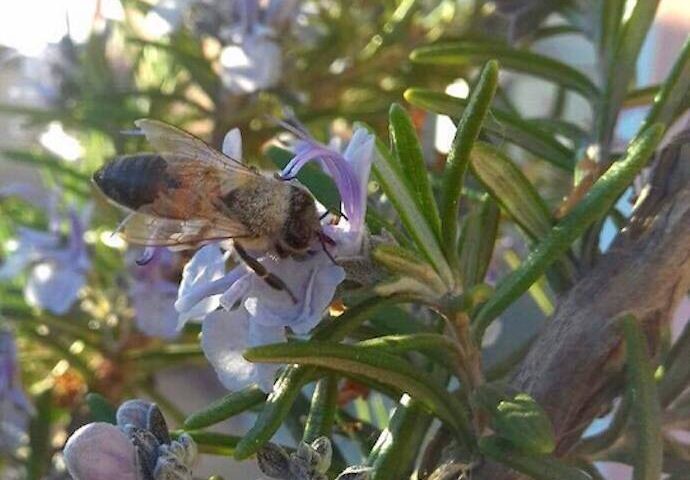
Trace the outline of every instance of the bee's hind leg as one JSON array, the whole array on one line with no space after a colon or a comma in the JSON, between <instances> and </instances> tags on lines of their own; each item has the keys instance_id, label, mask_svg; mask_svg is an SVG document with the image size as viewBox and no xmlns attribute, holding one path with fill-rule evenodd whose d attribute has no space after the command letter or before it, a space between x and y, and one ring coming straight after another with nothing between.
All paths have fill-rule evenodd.
<instances>
[{"instance_id":1,"label":"bee's hind leg","mask_svg":"<svg viewBox=\"0 0 690 480\"><path fill-rule=\"evenodd\" d=\"M268 271L259 261L248 254L245 249L236 242L234 245L235 250L248 267L253 271L271 287L277 290L283 290L289 295L293 303L297 304L298 300L282 279L276 275Z\"/></svg>"}]
</instances>

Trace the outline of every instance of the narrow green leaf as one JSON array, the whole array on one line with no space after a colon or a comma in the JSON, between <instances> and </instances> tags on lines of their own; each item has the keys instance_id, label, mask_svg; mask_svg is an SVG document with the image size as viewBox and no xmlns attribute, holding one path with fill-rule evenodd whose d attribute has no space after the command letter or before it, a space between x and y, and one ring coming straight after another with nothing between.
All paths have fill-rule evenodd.
<instances>
[{"instance_id":1,"label":"narrow green leaf","mask_svg":"<svg viewBox=\"0 0 690 480\"><path fill-rule=\"evenodd\" d=\"M599 92L595 84L584 74L570 66L552 58L524 50L515 49L503 44L484 41L476 41L465 40L422 47L413 51L410 57L412 61L417 63L456 66L483 63L490 59L497 59L504 68L543 78L578 92L591 101L595 101L599 97Z\"/></svg>"},{"instance_id":2,"label":"narrow green leaf","mask_svg":"<svg viewBox=\"0 0 690 480\"><path fill-rule=\"evenodd\" d=\"M389 353L401 353L409 351L439 350L445 350L452 353L455 352L455 342L446 336L435 333L416 333L414 334L399 334L389 335L361 341L357 345L359 348L385 351Z\"/></svg>"},{"instance_id":3,"label":"narrow green leaf","mask_svg":"<svg viewBox=\"0 0 690 480\"><path fill-rule=\"evenodd\" d=\"M395 103L391 107L389 113L389 128L393 155L399 160L403 172L413 191L419 207L439 239L441 235L441 223L439 213L429 179L426 165L413 123L408 114L399 104Z\"/></svg>"},{"instance_id":4,"label":"narrow green leaf","mask_svg":"<svg viewBox=\"0 0 690 480\"><path fill-rule=\"evenodd\" d=\"M276 344L257 347L245 351L244 356L248 361L267 363L292 363L321 367L346 374L352 374L369 378L408 393L455 430L468 445L471 443L471 430L462 404L425 373L401 358L375 349L325 342L309 342Z\"/></svg>"},{"instance_id":5,"label":"narrow green leaf","mask_svg":"<svg viewBox=\"0 0 690 480\"><path fill-rule=\"evenodd\" d=\"M620 30L615 46L614 54L610 56L606 71L604 88L600 99L601 103L598 110L596 129L598 143L604 148L608 148L619 112L627 93L628 87L633 79L638 57L644 41L651 26L660 0L644 0L636 2L631 14Z\"/></svg>"},{"instance_id":6,"label":"narrow green leaf","mask_svg":"<svg viewBox=\"0 0 690 480\"><path fill-rule=\"evenodd\" d=\"M380 351L395 354L399 354L416 351L424 353L451 372L455 371L458 362L456 342L443 335L432 333L416 333L414 334L398 334L388 335L362 341L356 344L360 348L369 349L373 351Z\"/></svg>"},{"instance_id":7,"label":"narrow green leaf","mask_svg":"<svg viewBox=\"0 0 690 480\"><path fill-rule=\"evenodd\" d=\"M404 394L391 417L388 427L382 432L370 454L367 462L372 468L370 480L398 480L404 478L408 478L413 469L416 458L432 419L417 402Z\"/></svg>"},{"instance_id":8,"label":"narrow green leaf","mask_svg":"<svg viewBox=\"0 0 690 480\"><path fill-rule=\"evenodd\" d=\"M52 447L51 442L52 437L51 432L54 413L52 390L48 389L39 394L35 401L36 414L30 420L28 431L30 452L27 461L26 479L30 480L39 480L44 478L50 465Z\"/></svg>"},{"instance_id":9,"label":"narrow green leaf","mask_svg":"<svg viewBox=\"0 0 690 480\"><path fill-rule=\"evenodd\" d=\"M489 112L483 126L486 132L502 140L504 139L521 147L555 166L568 171L572 171L574 167L574 155L573 151L556 140L553 136L537 127L534 123L525 120L515 115L494 107ZM422 88L411 88L405 91L404 96L409 103L436 113L458 118L467 106L469 100L453 97L447 94Z\"/></svg>"},{"instance_id":10,"label":"narrow green leaf","mask_svg":"<svg viewBox=\"0 0 690 480\"><path fill-rule=\"evenodd\" d=\"M547 206L536 190L518 167L511 160L506 154L489 144L482 142L477 142L472 150L470 167L477 178L492 196L533 241L544 236L552 228L552 219Z\"/></svg>"},{"instance_id":11,"label":"narrow green leaf","mask_svg":"<svg viewBox=\"0 0 690 480\"><path fill-rule=\"evenodd\" d=\"M386 146L377 138L377 151L372 168L376 179L398 214L402 223L414 241L416 246L425 256L434 267L446 284L452 284L453 278L450 268L444 256L439 242L433 230L428 223L425 216L418 207L399 167L392 157Z\"/></svg>"},{"instance_id":12,"label":"narrow green leaf","mask_svg":"<svg viewBox=\"0 0 690 480\"><path fill-rule=\"evenodd\" d=\"M309 412L304 429L303 441L309 444L319 437L323 436L330 437L336 414L338 407L337 403L338 389L338 378L333 375L328 375L317 382L312 398Z\"/></svg>"},{"instance_id":13,"label":"narrow green leaf","mask_svg":"<svg viewBox=\"0 0 690 480\"><path fill-rule=\"evenodd\" d=\"M657 124L640 133L630 145L625 158L615 163L603 174L577 206L547 234L519 267L500 282L494 294L479 311L474 320L473 331L476 341L480 344L484 332L491 322L530 287L570 246L592 223L602 218L647 162L661 138L664 130L663 126Z\"/></svg>"},{"instance_id":14,"label":"narrow green leaf","mask_svg":"<svg viewBox=\"0 0 690 480\"><path fill-rule=\"evenodd\" d=\"M647 340L636 319L630 314L621 319L626 343L627 371L628 386L632 393L633 400L631 413L636 431L636 451L633 480L657 480L661 478L663 459L662 424L661 411L654 378L654 372L647 348Z\"/></svg>"},{"instance_id":15,"label":"narrow green leaf","mask_svg":"<svg viewBox=\"0 0 690 480\"><path fill-rule=\"evenodd\" d=\"M540 456L525 454L514 448L507 441L494 437L485 437L479 440L480 451L489 458L506 465L519 472L527 475L536 480L591 480L590 476L577 468L566 464L550 456Z\"/></svg>"},{"instance_id":16,"label":"narrow green leaf","mask_svg":"<svg viewBox=\"0 0 690 480\"><path fill-rule=\"evenodd\" d=\"M462 231L459 245L460 271L464 289L468 290L483 281L491 261L497 236L500 217L500 209L494 200L487 196L481 203L478 208L467 216Z\"/></svg>"},{"instance_id":17,"label":"narrow green leaf","mask_svg":"<svg viewBox=\"0 0 690 480\"><path fill-rule=\"evenodd\" d=\"M259 404L265 400L267 395L260 389L256 386L250 386L240 390L229 394L217 400L206 407L188 416L184 423L184 428L190 430L195 430L207 427L218 423L243 412Z\"/></svg>"},{"instance_id":18,"label":"narrow green leaf","mask_svg":"<svg viewBox=\"0 0 690 480\"><path fill-rule=\"evenodd\" d=\"M200 452L205 454L222 456L226 457L232 455L236 446L241 438L233 435L229 435L215 432L190 430L192 431L183 431L170 432L174 439L182 433L190 435L195 442Z\"/></svg>"},{"instance_id":19,"label":"narrow green leaf","mask_svg":"<svg viewBox=\"0 0 690 480\"><path fill-rule=\"evenodd\" d=\"M599 30L598 34L599 54L602 59L607 62L611 61L611 57L615 52L618 39L623 22L622 19L625 8L626 0L607 0L599 2L598 9Z\"/></svg>"},{"instance_id":20,"label":"narrow green leaf","mask_svg":"<svg viewBox=\"0 0 690 480\"><path fill-rule=\"evenodd\" d=\"M544 317L548 317L552 315L555 309L553 302L548 292L548 287L546 277L544 276L535 281L529 288L528 292L534 302L541 312L543 313ZM503 253L502 258L511 271L517 270L522 262L518 254L512 249L506 249Z\"/></svg>"},{"instance_id":21,"label":"narrow green leaf","mask_svg":"<svg viewBox=\"0 0 690 480\"><path fill-rule=\"evenodd\" d=\"M316 370L313 366L288 366L281 375L275 384L272 392L268 397L257 419L252 427L245 435L237 446L234 452L235 458L239 460L245 459L252 455L274 435L289 412L302 387ZM384 306L404 302L402 298L392 297L385 299L375 298L367 300L348 310L340 316L320 324L312 337L318 340L340 341L367 320L375 311Z\"/></svg>"},{"instance_id":22,"label":"narrow green leaf","mask_svg":"<svg viewBox=\"0 0 690 480\"><path fill-rule=\"evenodd\" d=\"M447 157L441 196L440 207L442 222L442 242L448 258L457 266L455 260L457 256L459 211L459 205L465 173L470 159L470 153L478 136L497 87L499 64L492 59L484 66L477 82L470 94L467 106L463 112L457 125L457 130L449 153Z\"/></svg>"},{"instance_id":23,"label":"narrow green leaf","mask_svg":"<svg viewBox=\"0 0 690 480\"><path fill-rule=\"evenodd\" d=\"M687 388L690 383L690 355L690 323L687 323L683 331L671 349L661 369L663 374L658 387L661 404L665 407L669 405Z\"/></svg>"},{"instance_id":24,"label":"narrow green leaf","mask_svg":"<svg viewBox=\"0 0 690 480\"><path fill-rule=\"evenodd\" d=\"M669 125L680 108L690 89L690 37L688 37L679 55L661 89L655 97L652 107L646 117L641 129L658 122Z\"/></svg>"},{"instance_id":25,"label":"narrow green leaf","mask_svg":"<svg viewBox=\"0 0 690 480\"><path fill-rule=\"evenodd\" d=\"M427 262L420 258L413 252L394 245L384 244L376 247L372 252L372 258L393 273L410 277L423 282L432 289L442 295L448 290L441 279L436 272Z\"/></svg>"}]
</instances>

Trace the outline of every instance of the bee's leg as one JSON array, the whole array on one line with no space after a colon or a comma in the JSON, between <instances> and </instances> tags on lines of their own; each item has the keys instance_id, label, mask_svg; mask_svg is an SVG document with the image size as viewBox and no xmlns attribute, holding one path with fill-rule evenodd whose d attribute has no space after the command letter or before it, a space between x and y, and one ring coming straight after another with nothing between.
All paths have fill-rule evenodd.
<instances>
[{"instance_id":1,"label":"bee's leg","mask_svg":"<svg viewBox=\"0 0 690 480\"><path fill-rule=\"evenodd\" d=\"M298 303L297 297L292 292L282 279L267 270L261 263L246 252L247 251L236 242L234 245L235 250L248 267L252 270L271 287L277 290L282 290L286 292L294 303Z\"/></svg>"}]
</instances>

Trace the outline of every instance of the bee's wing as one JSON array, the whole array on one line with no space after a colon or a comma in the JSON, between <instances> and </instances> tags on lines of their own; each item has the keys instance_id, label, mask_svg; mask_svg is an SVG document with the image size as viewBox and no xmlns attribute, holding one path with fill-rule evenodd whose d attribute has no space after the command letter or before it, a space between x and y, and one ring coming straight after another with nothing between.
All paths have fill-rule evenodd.
<instances>
[{"instance_id":1,"label":"bee's wing","mask_svg":"<svg viewBox=\"0 0 690 480\"><path fill-rule=\"evenodd\" d=\"M160 121L148 119L135 120L135 125L141 129L148 140L158 152L168 160L173 162L175 158L186 158L225 172L233 178L233 184L239 187L246 179L260 175L256 171L244 165L237 160L227 156L211 147L202 140L178 128Z\"/></svg>"},{"instance_id":2,"label":"bee's wing","mask_svg":"<svg viewBox=\"0 0 690 480\"><path fill-rule=\"evenodd\" d=\"M196 247L210 242L245 237L250 235L241 224L232 220L221 216L211 219L192 218L184 220L165 218L138 212L133 212L124 222L121 233L127 241L134 244L150 246L185 247Z\"/></svg>"}]
</instances>

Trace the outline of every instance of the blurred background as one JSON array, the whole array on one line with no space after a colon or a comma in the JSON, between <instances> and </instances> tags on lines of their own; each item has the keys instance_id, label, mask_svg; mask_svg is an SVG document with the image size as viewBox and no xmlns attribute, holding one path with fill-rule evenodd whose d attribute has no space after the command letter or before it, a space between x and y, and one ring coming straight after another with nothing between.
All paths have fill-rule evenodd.
<instances>
[{"instance_id":1,"label":"blurred background","mask_svg":"<svg viewBox=\"0 0 690 480\"><path fill-rule=\"evenodd\" d=\"M48 388L54 415L64 428L51 432L49 448L58 449L71 427L84 423L77 413L89 384L114 402L136 394L160 402L172 424L226 393L198 351L183 350L196 344L194 326L170 345L137 323L130 287L135 279L124 243L111 235L121 216L90 189L88 179L93 171L115 155L146 149L141 138L125 135L138 117L162 119L194 133L218 147L228 129L239 126L243 135L245 158L261 167L275 167L263 153L279 131L274 118L297 118L319 139L348 138L353 121L367 121L385 138L390 103L404 103L403 92L410 86L430 87L460 97L466 96L476 70L467 66L452 71L410 63L408 54L417 46L440 39L480 36L508 39L508 29L495 22L496 3L476 0L321 0L247 1L219 0L0 0L0 220L1 258L9 259L16 248L15 225L44 226L54 210L80 212L92 263L98 266L78 292L79 309L70 310L77 339L53 345L44 340L50 331L33 328L51 322L51 315L15 309L29 334L20 336L20 362L26 389L39 398ZM593 119L584 99L532 77L502 71L500 93L513 111L526 118L540 118L558 109L559 115L586 130ZM690 31L690 1L662 0L655 23L638 62L638 88L663 81ZM597 81L596 51L582 36L574 33L531 39L533 50L577 67ZM410 107L431 169L439 171L455 130L451 119ZM517 332L494 332L486 346L497 351L530 335L552 308L548 299L526 299L509 314L528 318ZM556 206L571 179L543 163L532 163L527 152L516 149L513 153L551 206ZM259 478L253 462L238 464L227 458L204 456L197 476L219 473L229 478ZM381 428L387 424L388 406L382 397L356 398L351 409ZM636 130L647 108L632 106L625 111L616 132L621 146ZM509 270L512 258L522 256L527 246L509 232L505 232L503 261L496 268ZM252 424L250 414L223 425L221 430L238 435ZM157 361L154 353L165 345L182 346L173 360ZM60 477L60 460L47 457L52 466L36 470ZM19 282L4 289L0 305L15 308L7 292L17 292ZM137 355L148 355L148 371L138 371ZM687 304L673 329L677 332L690 313ZM613 238L615 228L604 230L603 246ZM626 476L626 469L609 465L610 472ZM100 354L86 355L96 340ZM292 441L287 429L279 439L288 444ZM180 265L171 267L171 279L179 275ZM558 26L560 19L554 14L546 21ZM10 467L0 478L13 478Z\"/></svg>"}]
</instances>

